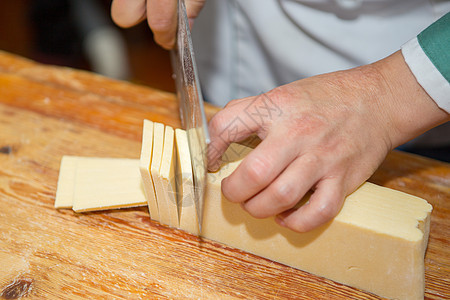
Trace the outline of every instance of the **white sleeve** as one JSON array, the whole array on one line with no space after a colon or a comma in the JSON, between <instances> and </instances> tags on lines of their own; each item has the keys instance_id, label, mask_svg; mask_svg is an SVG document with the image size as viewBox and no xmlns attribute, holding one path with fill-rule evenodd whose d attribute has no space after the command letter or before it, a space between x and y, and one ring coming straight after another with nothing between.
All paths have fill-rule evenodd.
<instances>
[{"instance_id":1,"label":"white sleeve","mask_svg":"<svg viewBox=\"0 0 450 300\"><path fill-rule=\"evenodd\" d=\"M415 37L402 46L402 53L407 64L414 75L418 82L439 107L449 113L450 113L450 84L435 66L425 53L419 43L417 37Z\"/></svg>"}]
</instances>

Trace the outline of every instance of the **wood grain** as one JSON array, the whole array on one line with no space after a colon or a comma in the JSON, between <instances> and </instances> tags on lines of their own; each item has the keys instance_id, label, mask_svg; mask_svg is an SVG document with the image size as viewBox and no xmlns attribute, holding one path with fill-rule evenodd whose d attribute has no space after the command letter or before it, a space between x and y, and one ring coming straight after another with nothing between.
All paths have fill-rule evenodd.
<instances>
[{"instance_id":1,"label":"wood grain","mask_svg":"<svg viewBox=\"0 0 450 300\"><path fill-rule=\"evenodd\" d=\"M189 298L212 299L380 299L375 295L346 286L207 240L202 240L178 230L174 230L149 220L147 209L142 208L79 214L66 210L56 211L53 207L60 160L63 155L138 158L139 154L143 118L179 127L177 107L173 95L148 88L112 80L84 72L39 65L6 53L0 53L0 297L7 298L54 299L58 298L75 299L97 298L102 299L182 299ZM430 242L426 256L426 298L441 299L450 295L450 165L394 151L370 180L373 182L426 198L434 207L431 222ZM215 112L215 108L207 106L208 116Z\"/></svg>"}]
</instances>

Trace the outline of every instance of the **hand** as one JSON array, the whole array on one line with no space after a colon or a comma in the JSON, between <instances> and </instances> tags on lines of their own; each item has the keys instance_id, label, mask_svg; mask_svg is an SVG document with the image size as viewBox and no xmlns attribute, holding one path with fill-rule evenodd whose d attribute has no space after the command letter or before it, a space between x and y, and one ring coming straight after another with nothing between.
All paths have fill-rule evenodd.
<instances>
[{"instance_id":1,"label":"hand","mask_svg":"<svg viewBox=\"0 0 450 300\"><path fill-rule=\"evenodd\" d=\"M111 14L112 18L116 24L122 27L130 27L135 25L147 18L149 26L153 32L155 41L165 49L169 49L173 48L175 41L175 37L177 26L177 6L178 0L113 0L111 8ZM205 0L186 0L185 2L189 21L191 26L204 4Z\"/></svg>"},{"instance_id":2,"label":"hand","mask_svg":"<svg viewBox=\"0 0 450 300\"><path fill-rule=\"evenodd\" d=\"M212 118L209 125L211 143L208 151L209 169L216 170L219 164L219 159L230 143L240 141L255 133L262 139L261 144L252 151L232 174L222 182L222 192L228 200L241 204L246 211L256 218L264 218L277 215L276 222L298 232L308 231L328 221L338 214L345 197L359 187L377 168L390 150L432 127L449 119L448 115L435 104L418 84L403 59L401 52L397 53L375 64L349 70L317 76L287 84L262 95L232 101ZM309 190L313 190L309 202L297 209L293 208Z\"/></svg>"}]
</instances>

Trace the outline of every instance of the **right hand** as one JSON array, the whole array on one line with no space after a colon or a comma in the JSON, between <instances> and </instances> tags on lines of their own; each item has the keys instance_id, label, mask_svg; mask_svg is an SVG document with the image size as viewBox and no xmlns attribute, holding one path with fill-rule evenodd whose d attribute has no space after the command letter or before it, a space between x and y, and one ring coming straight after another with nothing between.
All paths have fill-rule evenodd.
<instances>
[{"instance_id":1,"label":"right hand","mask_svg":"<svg viewBox=\"0 0 450 300\"><path fill-rule=\"evenodd\" d=\"M176 38L177 22L177 6L178 0L113 0L111 8L111 15L114 22L121 27L131 27L146 19L150 28L153 32L155 41L161 46L166 49L170 49L174 47ZM203 6L206 0L186 0L185 2L190 25L192 26L193 20L197 17Z\"/></svg>"},{"instance_id":2,"label":"right hand","mask_svg":"<svg viewBox=\"0 0 450 300\"><path fill-rule=\"evenodd\" d=\"M431 128L450 120L450 114L440 108L419 84L403 58L401 51L372 64L353 69L315 76L290 83L258 96L234 100L212 118L209 124L211 142L208 147L208 164L211 171L218 169L222 155L231 143L241 141L256 133L263 141L246 156L233 173L222 181L222 194L231 202L238 203L251 215L256 218L276 217L278 224L298 232L309 231L329 221L338 214L344 202L344 198L355 190L374 173L389 151ZM296 205L308 191L312 192L308 202L296 209Z\"/></svg>"}]
</instances>

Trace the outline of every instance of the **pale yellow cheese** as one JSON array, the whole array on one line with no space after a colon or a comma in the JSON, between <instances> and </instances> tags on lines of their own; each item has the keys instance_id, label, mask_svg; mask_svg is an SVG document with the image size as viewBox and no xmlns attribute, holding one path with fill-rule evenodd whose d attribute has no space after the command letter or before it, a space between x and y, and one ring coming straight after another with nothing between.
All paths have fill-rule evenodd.
<instances>
[{"instance_id":1,"label":"pale yellow cheese","mask_svg":"<svg viewBox=\"0 0 450 300\"><path fill-rule=\"evenodd\" d=\"M163 150L164 144L164 134L165 126L160 123L154 123L153 140L153 147L150 170L151 175L154 185L155 192L159 214L159 221L164 224L168 224L170 219L169 214L168 205L166 199L167 198L163 188L163 184L162 179L160 174L160 170L162 161Z\"/></svg>"},{"instance_id":2,"label":"pale yellow cheese","mask_svg":"<svg viewBox=\"0 0 450 300\"><path fill-rule=\"evenodd\" d=\"M221 193L221 181L235 170L243 158L252 149L234 144L224 154L224 164L217 173L208 173L202 227L202 236L287 265L389 298L402 299L422 299L424 295L424 258L429 232L430 216L432 207L423 199L400 192L368 183L364 184L346 199L345 204L336 218L328 223L310 232L300 234L279 226L271 219L256 219L247 214L241 207L226 200ZM108 208L114 207L112 200L117 199L117 189L126 190L128 195L139 193L146 203L138 175L139 161L135 160L135 165L120 166L120 173L115 159L85 158L79 173L79 161L76 162L76 172L74 182L74 210L79 198L90 197L94 199L102 199L108 203ZM176 189L170 181L173 177L171 171L176 165L181 174L183 168L189 170L185 153L178 153L179 161L178 165L173 145L173 134L166 134L168 141L167 152L163 153L164 139L164 125L154 123L153 156L151 160L151 173L154 182L161 222L169 225L173 224L170 213L176 206L166 206L166 211L161 211L161 203L168 204L167 200ZM195 210L184 209L182 197L180 210L180 228L190 232L198 232L197 220ZM177 146L178 151L187 151L188 147L183 143ZM183 183L179 183L178 193L184 194ZM132 168L136 170L134 174L123 172ZM108 175L118 173L124 174L119 178ZM116 202L123 205L123 198ZM190 190L193 182L188 180ZM123 182L129 180L129 187ZM94 172L103 176L93 176ZM187 172L186 179L192 174ZM104 186L108 182L108 187Z\"/></svg>"},{"instance_id":3,"label":"pale yellow cheese","mask_svg":"<svg viewBox=\"0 0 450 300\"><path fill-rule=\"evenodd\" d=\"M151 219L158 221L160 220L155 191L154 184L150 173L152 153L153 147L153 122L148 120L144 120L143 129L143 134L141 150L140 161L140 166L139 166L143 184L145 194L148 204Z\"/></svg>"},{"instance_id":4,"label":"pale yellow cheese","mask_svg":"<svg viewBox=\"0 0 450 300\"><path fill-rule=\"evenodd\" d=\"M179 227L178 206L176 183L175 171L176 161L177 157L176 156L174 135L174 131L172 127L166 125L165 129L164 144L161 165L159 174L161 180L165 199L161 201L158 197L158 201L160 202L164 201L167 208L168 214L166 218L161 218L161 222L170 226L175 227Z\"/></svg>"},{"instance_id":5,"label":"pale yellow cheese","mask_svg":"<svg viewBox=\"0 0 450 300\"><path fill-rule=\"evenodd\" d=\"M179 228L192 234L197 235L199 234L199 230L197 214L194 198L194 187L192 167L186 131L177 128L175 131L177 155L177 175L178 183L177 181L178 189L180 221Z\"/></svg>"},{"instance_id":6,"label":"pale yellow cheese","mask_svg":"<svg viewBox=\"0 0 450 300\"><path fill-rule=\"evenodd\" d=\"M78 157L76 160L76 165L73 194L73 210L77 212L118 208L133 207L147 204L144 194L139 171L139 160L135 159L107 158L100 158Z\"/></svg>"},{"instance_id":7,"label":"pale yellow cheese","mask_svg":"<svg viewBox=\"0 0 450 300\"><path fill-rule=\"evenodd\" d=\"M63 156L61 160L55 201L54 206L56 208L72 208L73 204L73 197L75 180L76 164L77 157L73 156Z\"/></svg>"},{"instance_id":8,"label":"pale yellow cheese","mask_svg":"<svg viewBox=\"0 0 450 300\"><path fill-rule=\"evenodd\" d=\"M231 174L240 162L235 153L241 152L235 149L228 150L225 156L230 162L225 164L217 173L209 173L208 178L202 228L202 236L299 269L377 294L384 297L400 299L424 299L424 256L428 238L431 207L424 199L369 183L364 184L346 199L344 206L337 217L332 221L311 232L301 234L278 226L273 219L255 219L245 212L241 207L226 200L221 193L221 180Z\"/></svg>"}]
</instances>

